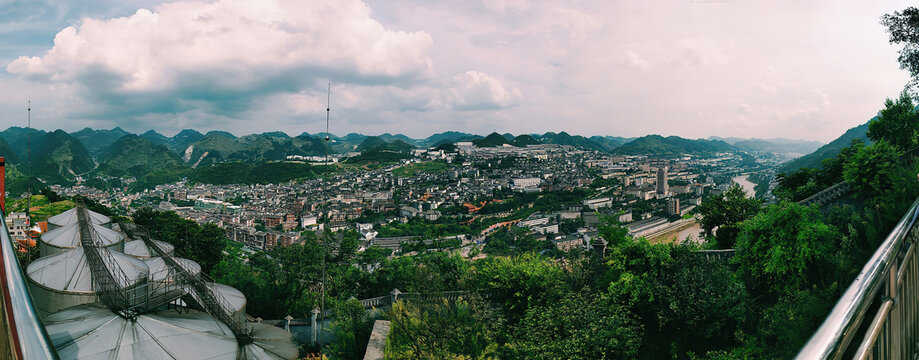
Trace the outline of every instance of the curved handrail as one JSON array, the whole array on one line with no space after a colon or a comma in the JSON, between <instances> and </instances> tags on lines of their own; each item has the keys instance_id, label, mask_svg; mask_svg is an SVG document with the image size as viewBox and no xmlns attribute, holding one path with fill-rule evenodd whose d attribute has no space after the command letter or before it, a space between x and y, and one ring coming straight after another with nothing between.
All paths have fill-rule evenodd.
<instances>
[{"instance_id":1,"label":"curved handrail","mask_svg":"<svg viewBox=\"0 0 919 360\"><path fill-rule=\"evenodd\" d=\"M0 272L0 280L3 286L0 290L2 294L2 306L4 313L4 322L0 331L6 331L12 342L10 352L14 359L59 359L45 329L41 323L32 302L28 286L16 255L16 249L13 245L13 240L9 234L5 224L5 218L0 211L0 222L2 226L0 233Z\"/></svg>"},{"instance_id":2,"label":"curved handrail","mask_svg":"<svg viewBox=\"0 0 919 360\"><path fill-rule=\"evenodd\" d=\"M819 359L837 359L843 356L864 321L868 311L879 292L887 281L888 273L897 262L899 254L910 231L916 226L919 204L918 198L899 222L881 244L848 288L842 295L825 320L797 355L796 359L806 360Z\"/></svg>"}]
</instances>

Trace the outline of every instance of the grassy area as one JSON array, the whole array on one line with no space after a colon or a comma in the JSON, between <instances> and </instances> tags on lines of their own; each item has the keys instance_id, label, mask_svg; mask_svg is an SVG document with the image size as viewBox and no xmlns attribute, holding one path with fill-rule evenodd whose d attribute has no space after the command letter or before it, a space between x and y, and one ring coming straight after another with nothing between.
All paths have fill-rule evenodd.
<instances>
[{"instance_id":1,"label":"grassy area","mask_svg":"<svg viewBox=\"0 0 919 360\"><path fill-rule=\"evenodd\" d=\"M51 203L46 196L40 195L33 195L32 198L30 213L34 222L46 221L50 217L72 208L75 207L75 203L69 200L65 200ZM28 204L28 199L24 198L9 204L7 213L12 212L24 212Z\"/></svg>"},{"instance_id":2,"label":"grassy area","mask_svg":"<svg viewBox=\"0 0 919 360\"><path fill-rule=\"evenodd\" d=\"M414 177L417 173L422 172L432 173L446 170L448 166L446 162L441 160L436 160L436 161L416 163L397 168L392 171L392 175L399 177Z\"/></svg>"}]
</instances>

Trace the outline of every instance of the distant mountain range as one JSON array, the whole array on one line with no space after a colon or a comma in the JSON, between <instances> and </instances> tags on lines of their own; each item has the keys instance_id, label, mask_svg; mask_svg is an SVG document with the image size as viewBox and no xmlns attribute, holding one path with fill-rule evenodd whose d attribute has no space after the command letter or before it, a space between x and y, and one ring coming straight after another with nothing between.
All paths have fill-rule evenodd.
<instances>
[{"instance_id":1,"label":"distant mountain range","mask_svg":"<svg viewBox=\"0 0 919 360\"><path fill-rule=\"evenodd\" d=\"M354 160L400 158L414 148L425 148L465 141L470 141L480 147L511 146L521 147L538 144L552 144L569 145L596 151L629 155L673 156L688 153L703 153L745 151L804 153L820 144L815 142L780 139L741 139L731 138L689 139L673 136L650 135L638 138L572 135L565 132L517 135L492 133L486 136L453 131L435 134L423 139L414 139L404 135L386 133L375 136L353 133L340 137L333 134L300 134L294 138L283 132L269 132L239 136L223 131L211 131L205 134L195 130L186 129L169 138L153 130L137 135L118 128L107 130L84 129L71 133L58 130L49 133L41 130L32 130L30 135L26 128L11 127L0 132L0 156L5 156L9 164L21 164L26 160L30 140L32 148L32 174L49 182L72 184L78 176L104 175L120 177L129 176L140 178L153 174L160 176L165 172L177 176L193 169L237 162L253 165L282 160L291 155L313 156L326 154L325 135L330 136L331 153L360 152L362 157Z\"/></svg>"},{"instance_id":2,"label":"distant mountain range","mask_svg":"<svg viewBox=\"0 0 919 360\"><path fill-rule=\"evenodd\" d=\"M825 144L815 141L782 139L784 138L758 139L759 138L746 139L731 137L727 138L715 137L709 137L708 140L720 140L747 151L760 152L809 154Z\"/></svg>"},{"instance_id":3,"label":"distant mountain range","mask_svg":"<svg viewBox=\"0 0 919 360\"><path fill-rule=\"evenodd\" d=\"M838 138L810 153L788 162L779 167L778 172L790 173L802 168L818 168L822 166L822 161L827 158L835 157L842 149L850 145L853 140L858 139L862 140L866 145L873 143L866 135L868 128L869 121L861 125L852 128L848 130Z\"/></svg>"}]
</instances>

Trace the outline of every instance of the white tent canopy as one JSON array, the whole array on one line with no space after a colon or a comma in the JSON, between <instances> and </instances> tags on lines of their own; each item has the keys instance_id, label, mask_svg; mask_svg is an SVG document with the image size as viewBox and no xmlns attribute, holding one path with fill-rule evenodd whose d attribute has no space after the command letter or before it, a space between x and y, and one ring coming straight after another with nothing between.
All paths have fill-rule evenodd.
<instances>
[{"instance_id":1,"label":"white tent canopy","mask_svg":"<svg viewBox=\"0 0 919 360\"><path fill-rule=\"evenodd\" d=\"M71 308L46 316L45 323L48 334L62 359L98 359L103 360L118 359L122 360L145 359L220 359L233 360L237 358L238 345L232 332L227 326L205 313L192 310L170 310L137 316L135 322L125 319L97 304L91 304Z\"/></svg>"},{"instance_id":2,"label":"white tent canopy","mask_svg":"<svg viewBox=\"0 0 919 360\"><path fill-rule=\"evenodd\" d=\"M265 359L276 360L288 360L297 359L298 355L298 350L292 341L292 335L283 329L271 325L260 323L251 324L253 342L242 347L243 358L249 360L260 360Z\"/></svg>"},{"instance_id":3,"label":"white tent canopy","mask_svg":"<svg viewBox=\"0 0 919 360\"><path fill-rule=\"evenodd\" d=\"M124 253L141 259L145 259L157 256L153 250L149 248L145 242L141 240L132 240L134 241L129 241L124 244ZM161 250L165 252L169 255L173 255L174 251L174 246L166 242L157 240L153 240Z\"/></svg>"},{"instance_id":4,"label":"white tent canopy","mask_svg":"<svg viewBox=\"0 0 919 360\"><path fill-rule=\"evenodd\" d=\"M41 235L40 239L41 245L41 255L45 256L58 254L81 246L81 242L80 229L78 224L70 224L49 231ZM123 245L124 235L116 231L109 229L97 224L92 224L91 226L99 241L104 247L113 247L118 251L123 250Z\"/></svg>"},{"instance_id":5,"label":"white tent canopy","mask_svg":"<svg viewBox=\"0 0 919 360\"><path fill-rule=\"evenodd\" d=\"M234 317L239 324L245 324L245 309L247 301L245 295L238 290L230 286L217 283L207 283L206 285L214 296L224 300L225 309ZM192 296L196 296L193 292L189 292Z\"/></svg>"},{"instance_id":6,"label":"white tent canopy","mask_svg":"<svg viewBox=\"0 0 919 360\"><path fill-rule=\"evenodd\" d=\"M155 257L144 261L147 265L149 269L149 281L166 282L171 282L175 280L171 277L174 273L170 274L170 269L163 258ZM201 267L198 263L188 259L182 258L173 258L180 266L193 275L198 275L201 271Z\"/></svg>"},{"instance_id":7,"label":"white tent canopy","mask_svg":"<svg viewBox=\"0 0 919 360\"><path fill-rule=\"evenodd\" d=\"M63 212L48 219L48 223L57 226L64 226L78 223L77 208L73 208ZM101 214L88 210L87 211L90 222L94 224L106 224L111 223L111 218Z\"/></svg>"},{"instance_id":8,"label":"white tent canopy","mask_svg":"<svg viewBox=\"0 0 919 360\"><path fill-rule=\"evenodd\" d=\"M33 301L38 309L44 313L48 313L72 306L92 302L97 300L95 288L90 267L87 261L84 249L80 247L60 254L40 258L29 264L27 270ZM146 281L148 268L144 262L126 255L104 249L102 249L113 257L120 270L110 269L110 271L123 272L125 277L115 276L120 286L128 288Z\"/></svg>"}]
</instances>

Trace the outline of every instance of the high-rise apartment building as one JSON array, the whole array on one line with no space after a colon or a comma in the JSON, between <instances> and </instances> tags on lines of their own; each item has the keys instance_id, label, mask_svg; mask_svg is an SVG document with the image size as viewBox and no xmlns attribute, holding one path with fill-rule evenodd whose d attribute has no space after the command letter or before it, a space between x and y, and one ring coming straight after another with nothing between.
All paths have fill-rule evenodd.
<instances>
[{"instance_id":1,"label":"high-rise apartment building","mask_svg":"<svg viewBox=\"0 0 919 360\"><path fill-rule=\"evenodd\" d=\"M668 176L667 173L667 166L661 167L657 169L657 193L661 196L665 196L669 193L669 189L667 181Z\"/></svg>"}]
</instances>

